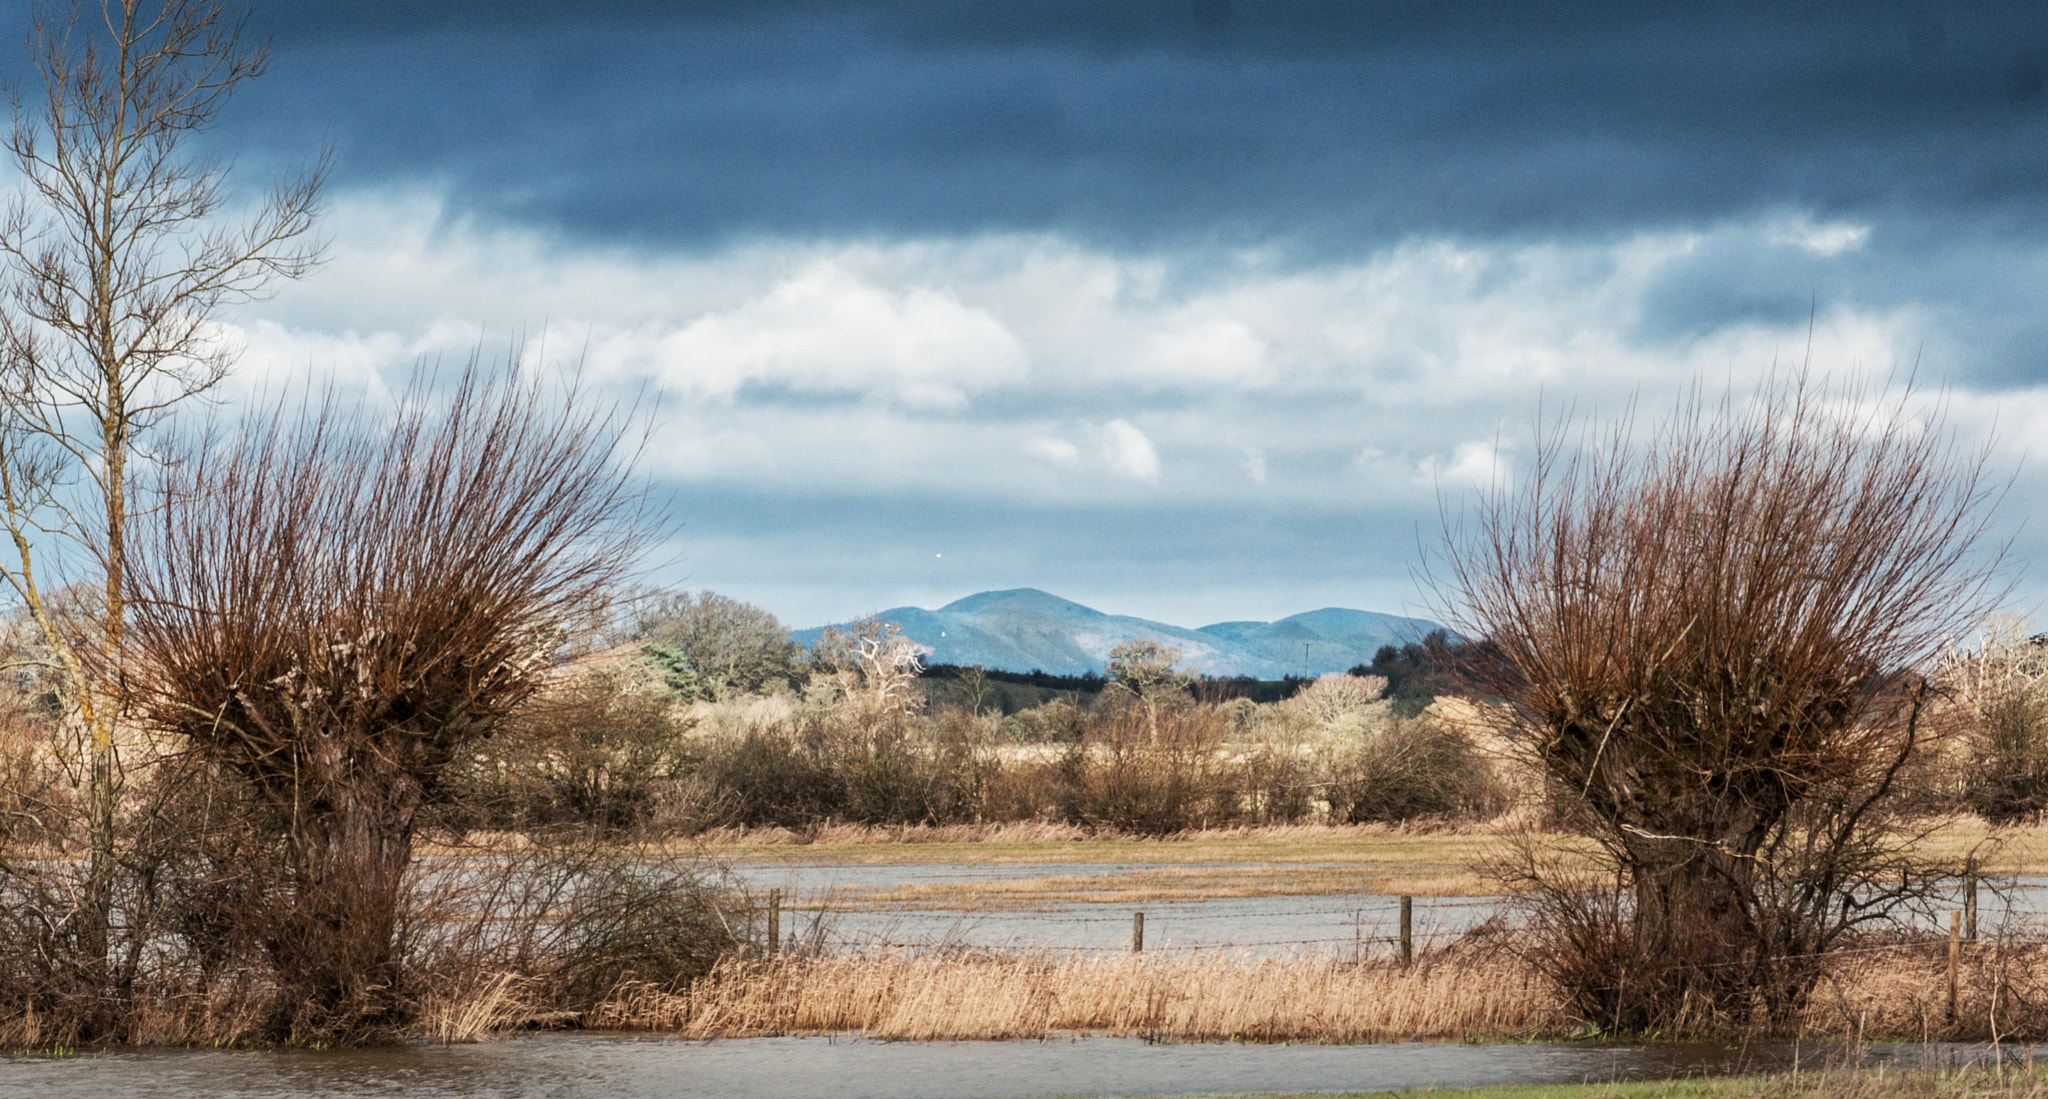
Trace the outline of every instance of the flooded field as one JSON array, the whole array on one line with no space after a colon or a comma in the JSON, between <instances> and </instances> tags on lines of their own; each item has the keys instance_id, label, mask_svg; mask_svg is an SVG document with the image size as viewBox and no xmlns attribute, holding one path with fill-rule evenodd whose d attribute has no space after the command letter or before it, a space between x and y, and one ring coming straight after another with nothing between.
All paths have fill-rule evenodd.
<instances>
[{"instance_id":1,"label":"flooded field","mask_svg":"<svg viewBox=\"0 0 2048 1099\"><path fill-rule=\"evenodd\" d=\"M780 865L738 867L739 874L753 886L782 888L791 912L791 929L801 938L815 926L826 946L842 950L875 947L962 947L1100 953L1129 950L1135 912L1144 912L1146 951L1233 950L1265 955L1315 951L1359 954L1391 947L1397 928L1398 898L1365 893L1320 893L1130 901L1073 900L1089 893L1071 885L1116 880L1127 868L1113 864L1047 864ZM1499 910L1496 897L1417 898L1413 926L1419 943L1469 930ZM1200 876L1204 867L1176 868Z\"/></svg>"},{"instance_id":2,"label":"flooded field","mask_svg":"<svg viewBox=\"0 0 2048 1099\"><path fill-rule=\"evenodd\" d=\"M1883 1062L1918 1065L1985 1058L1989 1048L1969 1045L1759 1045L1677 1044L1653 1046L1392 1044L1364 1046L1157 1044L1125 1039L966 1043L885 1043L817 1038L754 1039L699 1043L598 1036L550 1035L447 1048L409 1047L339 1052L143 1052L54 1059L0 1059L0 1098L95 1099L111 1096L149 1096L161 1099L295 1099L405 1095L425 1099L595 1096L748 1099L1006 1099L1058 1095L1139 1095L1257 1091L1325 1091L1649 1079Z\"/></svg>"},{"instance_id":3,"label":"flooded field","mask_svg":"<svg viewBox=\"0 0 2048 1099\"><path fill-rule=\"evenodd\" d=\"M1358 957L1393 948L1400 900L1377 891L1345 891L1344 877L1359 878L1354 865L1330 863L1282 865L1188 863L1167 867L1099 862L921 862L881 863L745 861L734 864L735 875L756 889L781 888L789 931L801 939L813 935L830 950L937 947L1108 953L1130 950L1134 913L1143 912L1146 951L1231 951L1263 956L1316 952ZM1416 896L1413 901L1413 934L1418 948L1462 934L1501 914L1506 901L1498 896ZM1979 890L1979 920L1984 932L2048 929L2048 877L2027 877L2011 888ZM1962 905L1960 888L1942 902L1948 908ZM1930 914L1930 927L1946 927Z\"/></svg>"}]
</instances>

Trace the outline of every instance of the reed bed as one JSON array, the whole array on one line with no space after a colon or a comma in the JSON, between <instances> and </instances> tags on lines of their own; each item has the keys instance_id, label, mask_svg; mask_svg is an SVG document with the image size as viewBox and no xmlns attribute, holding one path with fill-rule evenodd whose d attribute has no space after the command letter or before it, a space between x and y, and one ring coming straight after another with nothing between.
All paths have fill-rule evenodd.
<instances>
[{"instance_id":1,"label":"reed bed","mask_svg":"<svg viewBox=\"0 0 2048 1099\"><path fill-rule=\"evenodd\" d=\"M579 1021L593 1028L664 1031L689 1039L852 1033L879 1040L988 1040L1083 1034L1179 1040L1314 1041L1345 1043L1418 1040L1523 1040L1583 1034L1584 1021L1569 1016L1556 992L1511 951L1496 946L1459 944L1425 953L1406 971L1388 957L1361 961L1315 954L1279 958L1217 953L1090 956L1046 953L883 953L730 960L681 991L629 986ZM1799 1036L1878 1040L2039 1040L2048 1033L2048 945L1986 945L1966 949L1955 1015L1946 1012L1946 942L1905 942L1844 953L1811 999L1795 1031Z\"/></svg>"},{"instance_id":2,"label":"reed bed","mask_svg":"<svg viewBox=\"0 0 2048 1099\"><path fill-rule=\"evenodd\" d=\"M119 1006L130 1029L126 1044L133 1046L202 1047L232 1047L260 1042L279 997L274 983L251 975L246 977L232 975L210 983L140 990ZM60 1049L78 1049L97 1043L95 1035L80 1026L81 1013L75 1010L39 1010L32 1008L0 1019L0 1052Z\"/></svg>"},{"instance_id":3,"label":"reed bed","mask_svg":"<svg viewBox=\"0 0 2048 1099\"><path fill-rule=\"evenodd\" d=\"M1955 1014L1950 1017L1947 1002L1947 943L1942 941L1844 951L1815 991L1802 1018L1802 1030L1811 1035L1908 1040L1947 1038L2039 1041L2048 1034L2048 943L2005 941L1967 945L1962 949Z\"/></svg>"},{"instance_id":4,"label":"reed bed","mask_svg":"<svg viewBox=\"0 0 2048 1099\"><path fill-rule=\"evenodd\" d=\"M1555 1000L1529 969L1507 959L1462 958L1421 965L1405 972L1386 962L1353 963L1330 958L1259 959L1237 956L1041 956L835 956L727 963L679 994L644 987L628 990L585 1021L601 1028L662 1030L695 1039L851 1032L882 1040L993 1040L1075 1033L1187 1040L1317 1040L1339 1042L1532 1036L1565 1028Z\"/></svg>"},{"instance_id":5,"label":"reed bed","mask_svg":"<svg viewBox=\"0 0 2048 1099\"><path fill-rule=\"evenodd\" d=\"M1358 1043L1400 1041L1514 1041L1582 1037L1586 1021L1572 1017L1555 991L1505 945L1466 941L1426 951L1405 972L1389 957L1355 960L1328 954L1268 957L1206 952L1102 955L931 951L731 958L677 989L628 982L590 1008L576 1009L544 978L475 967L438 972L420 991L414 1035L438 1043L473 1042L520 1030L563 1028L658 1032L694 1040L840 1033L893 1041L1006 1040L1065 1035L1103 1035L1157 1040ZM2038 1042L2048 1035L2048 944L1989 943L1965 948L1955 1016L1946 1012L1946 941L1925 940L1862 948L1842 954L1816 991L1793 1033L1768 1036L1898 1041L1940 1040ZM133 1002L133 1045L226 1046L260 1043L279 988L251 973L182 992L163 991ZM0 1024L0 1048L19 1049L77 1045L61 1018L30 1014Z\"/></svg>"}]
</instances>

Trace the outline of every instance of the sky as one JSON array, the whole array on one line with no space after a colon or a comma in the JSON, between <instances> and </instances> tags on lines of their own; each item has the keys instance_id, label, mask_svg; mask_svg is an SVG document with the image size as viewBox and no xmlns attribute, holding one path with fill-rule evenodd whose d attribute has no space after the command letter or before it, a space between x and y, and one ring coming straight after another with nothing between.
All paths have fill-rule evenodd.
<instances>
[{"instance_id":1,"label":"sky","mask_svg":"<svg viewBox=\"0 0 2048 1099\"><path fill-rule=\"evenodd\" d=\"M648 578L754 601L799 627L1001 587L1037 586L1108 611L1191 625L1341 606L1426 615L1443 608L1421 565L1474 491L1525 471L1540 415L1659 411L1694 382L1742 388L1791 363L1835 379L1912 377L2011 485L1995 520L2016 607L2041 614L2048 539L2029 516L2048 495L2039 440L2048 438L2048 6L2035 4L1357 3L1353 0L943 0L565 4L535 0L270 0L252 16L274 59L205 139L249 195L331 146L326 266L222 319L245 348L229 400L303 376L336 376L376 400L421 363L521 345L528 364L573 369L653 423L641 469L666 520Z\"/></svg>"}]
</instances>

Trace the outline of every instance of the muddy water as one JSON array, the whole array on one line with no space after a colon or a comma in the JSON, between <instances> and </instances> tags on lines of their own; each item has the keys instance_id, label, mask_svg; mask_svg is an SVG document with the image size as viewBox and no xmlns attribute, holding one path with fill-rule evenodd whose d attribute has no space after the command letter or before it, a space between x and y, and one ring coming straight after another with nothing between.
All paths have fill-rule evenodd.
<instances>
[{"instance_id":1,"label":"muddy water","mask_svg":"<svg viewBox=\"0 0 2048 1099\"><path fill-rule=\"evenodd\" d=\"M796 1099L1002 1099L1031 1096L1349 1090L1676 1077L1849 1062L1923 1064L1983 1058L1987 1051L1973 1046L1870 1046L1850 1053L1839 1047L1676 1045L1657 1046L1400 1044L1360 1046L1149 1045L1135 1040L1091 1039L1044 1042L893 1044L814 1038L691 1043L653 1039L554 1035L443 1049L413 1047L353 1052L175 1052L119 1053L72 1059L0 1059L0 1098L89 1099L111 1096L208 1099L404 1096L425 1099L595 1096Z\"/></svg>"}]
</instances>

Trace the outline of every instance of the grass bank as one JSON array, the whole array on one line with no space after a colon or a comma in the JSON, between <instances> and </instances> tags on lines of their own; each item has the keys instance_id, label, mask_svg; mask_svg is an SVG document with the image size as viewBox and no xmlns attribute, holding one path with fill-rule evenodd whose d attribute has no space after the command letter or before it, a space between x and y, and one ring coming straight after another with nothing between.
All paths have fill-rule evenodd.
<instances>
[{"instance_id":1,"label":"grass bank","mask_svg":"<svg viewBox=\"0 0 2048 1099\"><path fill-rule=\"evenodd\" d=\"M1244 1093L1236 1099L1408 1099L1425 1096L1429 1099L1894 1099L2041 1099L2048 1096L2048 1072L2029 1064L1999 1068L1968 1067L1943 1071L1912 1069L1883 1069L1775 1074L1684 1080L1406 1090L1395 1092Z\"/></svg>"}]
</instances>

